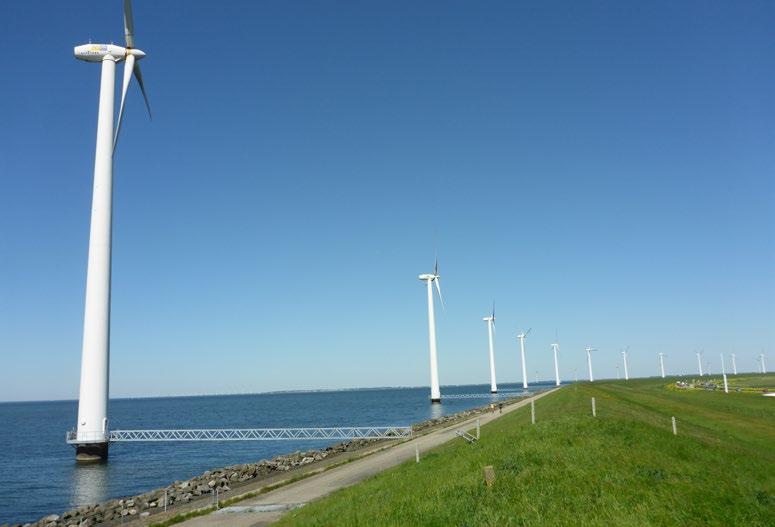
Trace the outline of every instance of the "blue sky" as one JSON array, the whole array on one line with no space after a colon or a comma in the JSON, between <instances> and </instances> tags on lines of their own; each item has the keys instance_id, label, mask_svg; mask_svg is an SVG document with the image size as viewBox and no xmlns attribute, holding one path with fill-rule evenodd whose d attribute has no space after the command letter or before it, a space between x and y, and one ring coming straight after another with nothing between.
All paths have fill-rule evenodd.
<instances>
[{"instance_id":1,"label":"blue sky","mask_svg":"<svg viewBox=\"0 0 775 527\"><path fill-rule=\"evenodd\" d=\"M437 319L441 384L488 382L485 316L494 297L498 308L496 358L500 381L518 380L517 328L534 328L527 342L528 369L547 379L551 370L550 342L559 330L562 377L584 372L585 345L596 346L595 375L614 377L619 349L630 344L633 376L658 374L657 352L664 351L668 372L695 371L694 349L704 348L715 372L722 353L737 352L740 370L754 370L754 357L764 351L775 367L775 182L775 69L775 6L770 2L346 2L135 2L136 43L148 56L141 63L155 119L149 122L136 86L132 86L115 166L111 391L113 396L207 393L394 385L428 385L426 295L417 274L430 271L438 251L447 310ZM0 158L0 401L77 397L99 72L99 66L74 60L72 47L89 41L122 43L121 2L29 2L0 2L0 36L1 54Z\"/></svg>"}]
</instances>

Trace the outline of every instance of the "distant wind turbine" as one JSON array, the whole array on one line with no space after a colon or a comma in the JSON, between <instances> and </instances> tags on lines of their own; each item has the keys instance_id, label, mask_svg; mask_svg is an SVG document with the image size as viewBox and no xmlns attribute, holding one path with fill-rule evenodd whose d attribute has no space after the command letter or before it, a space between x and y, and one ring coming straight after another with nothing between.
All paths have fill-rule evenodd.
<instances>
[{"instance_id":1,"label":"distant wind turbine","mask_svg":"<svg viewBox=\"0 0 775 527\"><path fill-rule=\"evenodd\" d=\"M766 374L767 373L764 354L760 354L759 356L761 368L761 372L762 374Z\"/></svg>"},{"instance_id":2,"label":"distant wind turbine","mask_svg":"<svg viewBox=\"0 0 775 527\"><path fill-rule=\"evenodd\" d=\"M703 352L702 350L698 352L696 352L696 354L698 362L699 376L701 377L703 376L702 359Z\"/></svg>"},{"instance_id":3,"label":"distant wind turbine","mask_svg":"<svg viewBox=\"0 0 775 527\"><path fill-rule=\"evenodd\" d=\"M586 347L588 367L589 377L590 382L594 381L592 369L591 352L593 351L597 351L597 349L590 347Z\"/></svg>"},{"instance_id":4,"label":"distant wind turbine","mask_svg":"<svg viewBox=\"0 0 775 527\"><path fill-rule=\"evenodd\" d=\"M727 377L725 369L725 363L723 353L720 354L721 360L721 365L722 373L724 388L725 393L728 393L728 388Z\"/></svg>"},{"instance_id":5,"label":"distant wind turbine","mask_svg":"<svg viewBox=\"0 0 775 527\"><path fill-rule=\"evenodd\" d=\"M665 354L661 352L658 353L660 365L661 375L662 378L665 378L664 359Z\"/></svg>"},{"instance_id":6,"label":"distant wind turbine","mask_svg":"<svg viewBox=\"0 0 775 527\"><path fill-rule=\"evenodd\" d=\"M517 337L520 341L521 359L522 370L523 388L526 389L528 388L528 382L526 370L525 349L524 341L526 337L530 332L532 327L525 332L524 331L517 335Z\"/></svg>"},{"instance_id":7,"label":"distant wind turbine","mask_svg":"<svg viewBox=\"0 0 775 527\"><path fill-rule=\"evenodd\" d=\"M433 274L422 274L418 277L421 281L425 281L427 286L428 317L429 329L430 370L431 382L431 403L440 403L441 397L439 383L435 325L433 285L435 285L443 309L444 303L440 288L438 268L438 258L436 260Z\"/></svg>"},{"instance_id":8,"label":"distant wind turbine","mask_svg":"<svg viewBox=\"0 0 775 527\"><path fill-rule=\"evenodd\" d=\"M628 357L629 344L625 349L621 351L623 362L624 370L624 374L625 380L629 380L628 370L627 356Z\"/></svg>"},{"instance_id":9,"label":"distant wind turbine","mask_svg":"<svg viewBox=\"0 0 775 527\"><path fill-rule=\"evenodd\" d=\"M732 352L731 357L733 372L734 375L737 375L736 360L736 356L734 352L733 354Z\"/></svg>"},{"instance_id":10,"label":"distant wind turbine","mask_svg":"<svg viewBox=\"0 0 775 527\"><path fill-rule=\"evenodd\" d=\"M487 322L489 347L489 359L491 383L491 393L497 393L496 372L495 366L494 351L493 335L495 324L495 317L494 302L491 315L482 319Z\"/></svg>"},{"instance_id":11,"label":"distant wind turbine","mask_svg":"<svg viewBox=\"0 0 775 527\"><path fill-rule=\"evenodd\" d=\"M553 350L555 375L556 386L560 386L561 383L559 374L558 363L558 357L559 343L555 342L551 346Z\"/></svg>"}]
</instances>

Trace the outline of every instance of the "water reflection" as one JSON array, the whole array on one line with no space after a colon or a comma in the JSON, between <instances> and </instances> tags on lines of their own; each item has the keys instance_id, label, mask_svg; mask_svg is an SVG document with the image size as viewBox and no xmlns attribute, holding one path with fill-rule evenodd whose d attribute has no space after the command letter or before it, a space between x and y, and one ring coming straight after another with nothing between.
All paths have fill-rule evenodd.
<instances>
[{"instance_id":1,"label":"water reflection","mask_svg":"<svg viewBox=\"0 0 775 527\"><path fill-rule=\"evenodd\" d=\"M70 502L72 507L79 507L85 505L93 504L105 501L108 497L108 467L107 463L96 463L85 465L75 465L71 475L71 488L72 492Z\"/></svg>"},{"instance_id":2,"label":"water reflection","mask_svg":"<svg viewBox=\"0 0 775 527\"><path fill-rule=\"evenodd\" d=\"M441 417L444 414L442 404L431 404L431 418L434 419Z\"/></svg>"}]
</instances>

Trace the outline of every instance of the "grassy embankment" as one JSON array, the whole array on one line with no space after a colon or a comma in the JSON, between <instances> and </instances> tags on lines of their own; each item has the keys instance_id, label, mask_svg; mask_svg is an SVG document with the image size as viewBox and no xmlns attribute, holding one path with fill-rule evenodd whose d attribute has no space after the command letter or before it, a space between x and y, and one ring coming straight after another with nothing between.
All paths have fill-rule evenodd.
<instances>
[{"instance_id":1,"label":"grassy embankment","mask_svg":"<svg viewBox=\"0 0 775 527\"><path fill-rule=\"evenodd\" d=\"M718 525L775 526L775 399L748 392L726 394L701 390L674 391L670 386L675 378L585 383L569 386L536 402L537 424L531 426L529 405L483 427L481 440L471 446L459 438L425 455L419 465L411 461L286 515L280 525L368 526L373 525L473 526L546 525ZM775 387L775 374L730 376L731 385ZM487 464L495 467L496 482L490 489L483 484L482 467ZM678 437L672 434L670 416L678 418ZM591 417L591 396L597 400L597 418Z\"/></svg>"}]
</instances>

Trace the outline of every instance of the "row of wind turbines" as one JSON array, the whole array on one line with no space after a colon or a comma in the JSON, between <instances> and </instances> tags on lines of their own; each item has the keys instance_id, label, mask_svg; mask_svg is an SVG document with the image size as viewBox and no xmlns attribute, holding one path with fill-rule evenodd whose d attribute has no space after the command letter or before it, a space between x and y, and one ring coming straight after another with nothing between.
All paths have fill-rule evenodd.
<instances>
[{"instance_id":1,"label":"row of wind turbines","mask_svg":"<svg viewBox=\"0 0 775 527\"><path fill-rule=\"evenodd\" d=\"M443 309L444 303L441 292L438 259L436 259L433 273L427 273L419 275L420 280L426 282L428 311L430 366L431 396L431 403L441 403L441 396L438 369L434 305L434 285ZM495 318L495 307L493 302L492 313L482 319L487 323L489 351L489 362L491 394L498 393L496 374L494 347ZM532 329L518 333L515 338L519 339L523 389L528 389L528 383L525 350L525 340ZM558 361L559 343L555 341L550 345L553 352L554 370L556 387L561 384ZM592 353L596 348L586 347L589 382L593 382ZM628 361L629 345L621 353L625 380L629 380ZM659 351L658 356L661 377L665 379L665 353ZM724 357L722 352L721 360L725 391L728 391L726 376ZM700 350L697 354L700 378L704 375L701 358L704 353ZM759 354L760 373L767 373L763 355ZM731 354L733 374L737 376L736 354ZM619 369L617 364L617 379Z\"/></svg>"}]
</instances>

